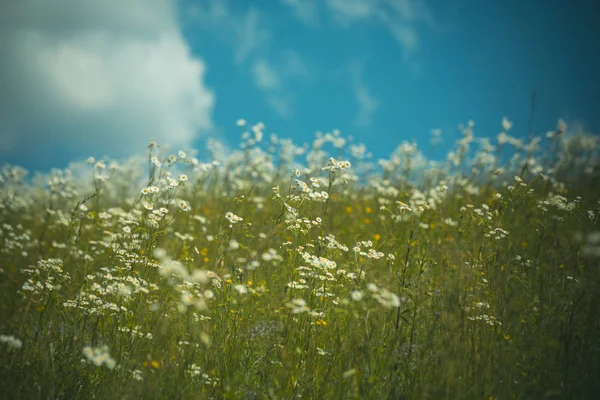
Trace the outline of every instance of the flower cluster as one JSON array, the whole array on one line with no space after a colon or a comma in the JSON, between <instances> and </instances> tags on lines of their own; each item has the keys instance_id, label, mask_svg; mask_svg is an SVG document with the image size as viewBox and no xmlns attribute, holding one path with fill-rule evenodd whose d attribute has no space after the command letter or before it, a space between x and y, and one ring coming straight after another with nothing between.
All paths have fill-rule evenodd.
<instances>
[{"instance_id":1,"label":"flower cluster","mask_svg":"<svg viewBox=\"0 0 600 400\"><path fill-rule=\"evenodd\" d=\"M240 217L231 212L227 212L225 215L225 217L231 224L235 224L244 220Z\"/></svg>"},{"instance_id":2,"label":"flower cluster","mask_svg":"<svg viewBox=\"0 0 600 400\"><path fill-rule=\"evenodd\" d=\"M108 346L104 345L103 346L94 348L86 345L83 349L83 353L87 360L88 361L99 367L103 365L110 369L114 369L116 365L116 361L110 357Z\"/></svg>"},{"instance_id":3,"label":"flower cluster","mask_svg":"<svg viewBox=\"0 0 600 400\"><path fill-rule=\"evenodd\" d=\"M0 343L6 343L10 348L15 349L20 349L22 346L22 341L19 339L11 335L11 336L6 335L2 334L4 335L0 335Z\"/></svg>"}]
</instances>

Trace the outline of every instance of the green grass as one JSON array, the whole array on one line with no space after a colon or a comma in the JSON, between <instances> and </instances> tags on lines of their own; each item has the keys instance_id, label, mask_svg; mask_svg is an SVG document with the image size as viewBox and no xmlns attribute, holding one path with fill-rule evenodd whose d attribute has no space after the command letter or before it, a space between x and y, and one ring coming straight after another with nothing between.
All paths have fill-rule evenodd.
<instances>
[{"instance_id":1,"label":"green grass","mask_svg":"<svg viewBox=\"0 0 600 400\"><path fill-rule=\"evenodd\" d=\"M458 142L454 158L436 164L423 163L418 151L407 146L395 152L382 173L348 145L340 149L315 141L311 158L297 172L288 144L280 142L267 151L251 141L217 165L198 163L184 153L168 163L168 154L151 145L146 166L130 161L116 168L91 163L83 173L76 167L26 181L21 169L6 165L2 171L0 201L0 347L0 397L8 399L364 399L593 399L600 393L600 233L600 174L597 137L556 135L542 140L540 148L525 145L511 150L521 156L501 164L502 149L469 151L469 139ZM351 168L327 169L329 153L353 162ZM144 187L159 187L158 193L141 194ZM169 175L180 183L169 189ZM320 187L312 186L311 177L317 178Z\"/></svg>"}]
</instances>

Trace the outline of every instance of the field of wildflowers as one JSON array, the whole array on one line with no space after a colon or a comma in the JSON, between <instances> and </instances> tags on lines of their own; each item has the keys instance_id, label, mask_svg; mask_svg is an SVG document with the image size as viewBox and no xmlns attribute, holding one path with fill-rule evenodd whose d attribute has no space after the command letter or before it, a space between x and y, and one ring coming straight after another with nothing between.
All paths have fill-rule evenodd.
<instances>
[{"instance_id":1,"label":"field of wildflowers","mask_svg":"<svg viewBox=\"0 0 600 400\"><path fill-rule=\"evenodd\" d=\"M0 178L0 397L6 399L329 399L591 399L600 393L600 151L598 136L570 131L563 121L545 135L519 139L511 135L511 122L505 118L495 140L475 138L473 121L460 126L462 135L445 160L429 161L414 143L403 143L388 159L373 161L366 147L337 132L318 134L313 142L300 147L273 134L267 137L263 123L250 126L239 120L242 139L239 149L227 152L217 141L208 143L209 162L201 162L192 153L150 143L146 156L119 162L95 159L31 178L19 167L4 165ZM436 144L440 133L433 131L431 146Z\"/></svg>"}]
</instances>

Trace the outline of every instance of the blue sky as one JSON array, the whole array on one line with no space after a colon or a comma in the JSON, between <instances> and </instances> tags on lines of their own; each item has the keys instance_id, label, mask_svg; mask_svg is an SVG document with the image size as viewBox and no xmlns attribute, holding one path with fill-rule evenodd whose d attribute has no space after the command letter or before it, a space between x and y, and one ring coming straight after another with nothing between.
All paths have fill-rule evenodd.
<instances>
[{"instance_id":1,"label":"blue sky","mask_svg":"<svg viewBox=\"0 0 600 400\"><path fill-rule=\"evenodd\" d=\"M376 159L386 157L404 140L416 139L422 149L427 150L430 129L441 128L446 148L459 136L457 125L474 119L476 136L494 137L500 132L502 116L514 122L512 135L527 136L531 90L537 88L534 131L543 133L554 128L559 117L565 119L570 127L600 132L600 49L593 37L600 37L600 29L592 17L599 12L593 1L518 0L310 0L202 1L135 0L125 4L113 0L79 3L65 0L16 2L0 1L5 11L0 18L0 71L7 78L0 94L0 162L11 162L35 171L66 166L69 161L94 156L122 157L141 152L150 139L180 147L201 147L208 137L216 137L234 147L241 132L234 122L239 118L266 124L265 134L273 132L301 143L312 140L314 133L338 130L366 144Z\"/></svg>"}]
</instances>

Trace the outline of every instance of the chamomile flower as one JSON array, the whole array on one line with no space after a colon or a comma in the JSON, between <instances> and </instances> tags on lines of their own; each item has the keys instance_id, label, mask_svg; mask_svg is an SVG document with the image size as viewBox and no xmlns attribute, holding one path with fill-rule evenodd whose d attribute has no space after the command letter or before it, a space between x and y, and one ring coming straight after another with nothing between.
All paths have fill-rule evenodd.
<instances>
[{"instance_id":1,"label":"chamomile flower","mask_svg":"<svg viewBox=\"0 0 600 400\"><path fill-rule=\"evenodd\" d=\"M9 347L10 348L14 349L18 349L22 347L22 340L18 339L13 336L4 335L0 335L0 343L7 343Z\"/></svg>"},{"instance_id":2,"label":"chamomile flower","mask_svg":"<svg viewBox=\"0 0 600 400\"><path fill-rule=\"evenodd\" d=\"M234 224L239 222L243 220L244 219L236 215L231 212L227 212L225 215L226 219L231 223Z\"/></svg>"},{"instance_id":3,"label":"chamomile flower","mask_svg":"<svg viewBox=\"0 0 600 400\"><path fill-rule=\"evenodd\" d=\"M186 201L182 200L181 199L178 203L178 205L181 211L187 212L191 210L190 206L189 205Z\"/></svg>"},{"instance_id":4,"label":"chamomile flower","mask_svg":"<svg viewBox=\"0 0 600 400\"><path fill-rule=\"evenodd\" d=\"M110 357L108 346L104 345L104 346L93 348L89 346L85 346L83 349L83 353L87 360L88 361L99 367L103 365L110 369L114 369L116 365L116 361Z\"/></svg>"},{"instance_id":5,"label":"chamomile flower","mask_svg":"<svg viewBox=\"0 0 600 400\"><path fill-rule=\"evenodd\" d=\"M359 290L354 290L351 294L351 298L355 301L361 301L363 298L363 292Z\"/></svg>"},{"instance_id":6,"label":"chamomile flower","mask_svg":"<svg viewBox=\"0 0 600 400\"><path fill-rule=\"evenodd\" d=\"M506 132L510 130L513 124L511 121L509 121L507 117L503 117L502 122L502 126L504 131Z\"/></svg>"}]
</instances>

